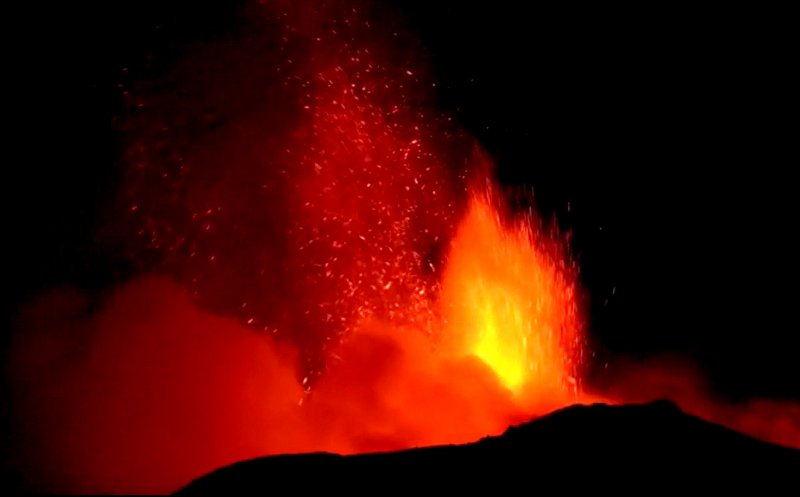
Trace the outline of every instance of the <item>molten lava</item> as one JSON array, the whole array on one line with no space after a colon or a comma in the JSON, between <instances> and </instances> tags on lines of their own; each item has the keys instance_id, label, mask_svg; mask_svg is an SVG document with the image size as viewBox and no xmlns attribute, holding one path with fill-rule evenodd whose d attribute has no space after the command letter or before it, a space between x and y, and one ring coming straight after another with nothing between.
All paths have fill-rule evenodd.
<instances>
[{"instance_id":1,"label":"molten lava","mask_svg":"<svg viewBox=\"0 0 800 497\"><path fill-rule=\"evenodd\" d=\"M305 406L314 418L319 414L327 420L326 441L320 448L345 453L392 450L425 445L466 442L491 434L498 434L510 425L583 399L576 382L584 338L577 302L576 273L565 257L563 245L536 229L530 214L520 217L507 214L490 188L472 191L465 212L450 244L437 293L418 291L415 299L403 306L405 314L400 324L389 317L377 318L375 314L362 318L331 353L332 360Z\"/></svg>"},{"instance_id":2,"label":"molten lava","mask_svg":"<svg viewBox=\"0 0 800 497\"><path fill-rule=\"evenodd\" d=\"M530 216L503 222L490 191L473 193L464 216L453 240L444 275L442 294L448 331L452 339L492 368L505 386L520 397L557 398L576 386L577 368L583 342L580 316L578 311L575 272L566 260L562 249L540 231L533 229L537 224Z\"/></svg>"}]
</instances>

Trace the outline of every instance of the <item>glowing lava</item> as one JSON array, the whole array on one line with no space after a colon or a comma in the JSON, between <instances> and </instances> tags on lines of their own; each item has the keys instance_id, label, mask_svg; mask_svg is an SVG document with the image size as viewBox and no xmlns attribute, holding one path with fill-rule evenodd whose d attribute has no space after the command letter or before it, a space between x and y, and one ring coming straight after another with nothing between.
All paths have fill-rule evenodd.
<instances>
[{"instance_id":1,"label":"glowing lava","mask_svg":"<svg viewBox=\"0 0 800 497\"><path fill-rule=\"evenodd\" d=\"M475 355L492 368L505 385L517 395L541 397L573 389L576 385L576 368L582 345L582 332L577 305L575 271L566 261L561 247L535 229L536 223L531 214L520 219L503 220L490 191L473 193L466 213L453 240L443 282L443 297L448 330L464 349Z\"/></svg>"}]
</instances>

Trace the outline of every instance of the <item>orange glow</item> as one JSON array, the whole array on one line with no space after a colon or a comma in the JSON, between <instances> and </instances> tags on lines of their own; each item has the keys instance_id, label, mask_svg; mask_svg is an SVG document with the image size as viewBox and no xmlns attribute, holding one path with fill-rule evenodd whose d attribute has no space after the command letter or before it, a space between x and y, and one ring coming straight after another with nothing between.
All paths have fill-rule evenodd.
<instances>
[{"instance_id":1,"label":"orange glow","mask_svg":"<svg viewBox=\"0 0 800 497\"><path fill-rule=\"evenodd\" d=\"M547 241L553 249L544 244L537 246L536 241L544 239L543 234L533 230L530 218L504 223L494 206L489 193L478 193L471 196L467 212L454 238L443 282L443 297L448 333L467 352L473 354L492 368L503 384L519 398L576 390L575 363L580 351L581 332L575 296L575 280L561 254L554 253L558 245Z\"/></svg>"},{"instance_id":2,"label":"orange glow","mask_svg":"<svg viewBox=\"0 0 800 497\"><path fill-rule=\"evenodd\" d=\"M320 429L325 439L317 448L342 453L371 452L437 444L470 442L490 434L499 434L510 425L583 400L576 377L583 341L583 331L576 301L576 274L566 260L563 245L539 230L532 213L519 217L501 215L503 203L488 190L473 192L450 245L438 292L427 293L413 306L405 306L404 325L373 318L364 318L331 354L332 362L307 402L309 417L326 420Z\"/></svg>"}]
</instances>

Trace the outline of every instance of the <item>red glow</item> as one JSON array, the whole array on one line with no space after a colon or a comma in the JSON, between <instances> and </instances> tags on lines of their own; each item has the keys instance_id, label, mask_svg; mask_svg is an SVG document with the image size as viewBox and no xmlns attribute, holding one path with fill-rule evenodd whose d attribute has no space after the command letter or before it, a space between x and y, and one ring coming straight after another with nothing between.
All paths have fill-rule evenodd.
<instances>
[{"instance_id":1,"label":"red glow","mask_svg":"<svg viewBox=\"0 0 800 497\"><path fill-rule=\"evenodd\" d=\"M350 453L472 441L563 406L589 399L579 381L585 341L576 271L558 234L544 228L533 213L509 213L480 153L472 153L473 144L427 104L431 82L404 34L372 23L368 13L341 6L295 6L290 1L264 7L273 29L205 47L159 78L178 86L143 84L134 111L122 125L131 142L127 156L130 166L122 198L126 218L113 234L144 270L161 274L132 280L113 291L92 314L81 297L65 291L42 297L20 316L10 367L19 419L14 468L27 479L25 489L60 492L169 492L204 473L233 462L269 454L323 450ZM734 414L709 400L665 392L687 409L755 435L800 447L797 423L765 432L765 409ZM626 400L637 397L626 390L609 396ZM662 394L640 378L649 394ZM466 175L478 177L468 189ZM125 238L131 225L136 239Z\"/></svg>"},{"instance_id":2,"label":"red glow","mask_svg":"<svg viewBox=\"0 0 800 497\"><path fill-rule=\"evenodd\" d=\"M722 399L714 393L696 366L674 357L660 357L642 361L617 360L619 372L603 390L603 397L610 403L639 403L668 398L685 411L706 420L716 423L758 439L781 445L800 449L800 403L774 399L755 398L737 402Z\"/></svg>"}]
</instances>

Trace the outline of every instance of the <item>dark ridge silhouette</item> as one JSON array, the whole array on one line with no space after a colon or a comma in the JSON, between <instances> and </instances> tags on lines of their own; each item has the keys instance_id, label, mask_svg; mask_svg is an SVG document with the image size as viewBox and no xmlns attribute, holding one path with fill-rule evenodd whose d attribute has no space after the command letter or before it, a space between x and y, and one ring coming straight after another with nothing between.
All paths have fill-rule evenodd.
<instances>
[{"instance_id":1,"label":"dark ridge silhouette","mask_svg":"<svg viewBox=\"0 0 800 497\"><path fill-rule=\"evenodd\" d=\"M199 478L180 490L176 495L193 495L243 493L276 494L303 493L316 488L336 496L340 493L394 494L399 491L427 492L431 490L454 491L490 490L494 493L533 493L534 488L549 493L556 489L568 491L577 487L616 490L639 487L645 493L650 489L679 486L690 490L700 484L708 488L732 488L744 483L759 485L760 490L781 488L800 475L800 451L762 442L684 413L668 400L640 405L610 406L602 404L569 407L528 423L510 428L501 436L485 438L472 444L421 448L398 452L343 456L325 453L272 456L237 463Z\"/></svg>"}]
</instances>

